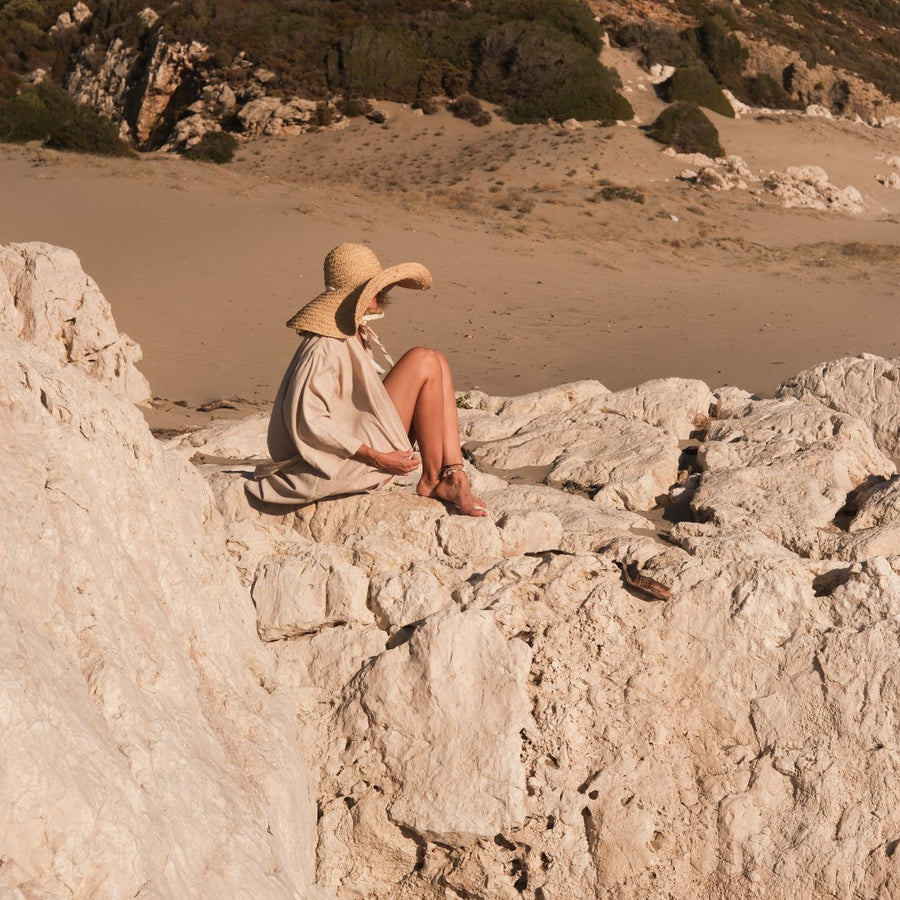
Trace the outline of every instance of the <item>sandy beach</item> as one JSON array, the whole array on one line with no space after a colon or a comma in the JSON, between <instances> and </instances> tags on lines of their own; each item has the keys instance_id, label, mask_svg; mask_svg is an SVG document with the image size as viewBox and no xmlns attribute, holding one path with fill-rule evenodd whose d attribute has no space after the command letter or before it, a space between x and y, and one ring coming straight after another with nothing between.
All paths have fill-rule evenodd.
<instances>
[{"instance_id":1,"label":"sandy beach","mask_svg":"<svg viewBox=\"0 0 900 900\"><path fill-rule=\"evenodd\" d=\"M106 160L9 145L0 146L0 242L43 241L72 248L110 301L119 328L143 346L143 369L158 400L146 416L154 428L178 428L268 405L296 342L283 322L321 289L321 258L342 240L369 242L384 263L421 260L434 274L434 290L422 294L397 291L378 333L395 356L416 343L439 347L451 361L459 390L478 388L492 394L517 394L589 377L615 390L657 377L684 376L769 394L782 379L813 363L849 354L897 355L900 332L895 320L900 193L877 182L897 144L897 130L803 116L750 115L733 120L712 115L727 153L739 155L756 174L802 165L820 165L837 187L856 186L867 206L859 215L785 207L761 191L712 192L675 179L689 161L665 153L633 124L611 127L511 126L498 119L479 129L444 112L425 117L397 104L379 104L389 115L383 126L355 118L341 128L244 144L233 164L217 167L154 154L134 160ZM651 121L661 105L624 53L617 63L640 121ZM603 200L597 192L604 183L632 188L644 201ZM224 397L237 408L198 414L195 407Z\"/></svg>"}]
</instances>

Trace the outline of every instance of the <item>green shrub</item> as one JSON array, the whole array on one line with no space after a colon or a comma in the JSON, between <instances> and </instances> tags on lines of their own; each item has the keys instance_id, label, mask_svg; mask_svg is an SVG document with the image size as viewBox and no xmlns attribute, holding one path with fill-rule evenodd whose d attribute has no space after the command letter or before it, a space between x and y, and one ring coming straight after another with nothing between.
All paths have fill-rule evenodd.
<instances>
[{"instance_id":1,"label":"green shrub","mask_svg":"<svg viewBox=\"0 0 900 900\"><path fill-rule=\"evenodd\" d=\"M743 96L743 68L749 53L738 38L730 31L722 18L718 16L713 16L704 20L694 33L694 38L699 55L717 81L739 96Z\"/></svg>"},{"instance_id":2,"label":"green shrub","mask_svg":"<svg viewBox=\"0 0 900 900\"><path fill-rule=\"evenodd\" d=\"M614 39L619 46L639 50L641 64L648 68L656 64L678 67L691 67L701 64L695 47L679 33L669 26L655 22L644 22L630 22L612 29Z\"/></svg>"},{"instance_id":3,"label":"green shrub","mask_svg":"<svg viewBox=\"0 0 900 900\"><path fill-rule=\"evenodd\" d=\"M802 104L788 94L777 80L767 73L763 73L745 79L747 101L750 105L778 109L799 108Z\"/></svg>"},{"instance_id":4,"label":"green shrub","mask_svg":"<svg viewBox=\"0 0 900 900\"><path fill-rule=\"evenodd\" d=\"M469 91L472 83L472 74L470 69L466 68L459 68L456 66L448 63L443 68L441 83L444 93L451 98L460 96Z\"/></svg>"},{"instance_id":5,"label":"green shrub","mask_svg":"<svg viewBox=\"0 0 900 900\"><path fill-rule=\"evenodd\" d=\"M44 141L68 117L74 114L76 105L69 95L56 85L45 83L26 89L6 101L0 108L0 140L7 142L25 142L35 140Z\"/></svg>"},{"instance_id":6,"label":"green shrub","mask_svg":"<svg viewBox=\"0 0 900 900\"><path fill-rule=\"evenodd\" d=\"M644 193L634 188L618 185L604 185L593 197L589 198L592 202L620 200L628 201L644 205L645 199Z\"/></svg>"},{"instance_id":7,"label":"green shrub","mask_svg":"<svg viewBox=\"0 0 900 900\"><path fill-rule=\"evenodd\" d=\"M470 95L464 95L447 105L448 110L456 117L468 120L474 125L480 127L487 125L492 121L491 113L483 108L478 100L474 97Z\"/></svg>"},{"instance_id":8,"label":"green shrub","mask_svg":"<svg viewBox=\"0 0 900 900\"><path fill-rule=\"evenodd\" d=\"M131 157L136 155L132 149L119 138L118 131L114 123L89 109L80 107L76 116L57 127L45 142L46 146L53 149L117 157Z\"/></svg>"},{"instance_id":9,"label":"green shrub","mask_svg":"<svg viewBox=\"0 0 900 900\"><path fill-rule=\"evenodd\" d=\"M680 68L665 82L658 87L658 94L669 103L682 101L704 107L721 115L734 118L734 111L724 95L720 86L708 70L702 67Z\"/></svg>"},{"instance_id":10,"label":"green shrub","mask_svg":"<svg viewBox=\"0 0 900 900\"><path fill-rule=\"evenodd\" d=\"M199 142L185 151L185 157L194 161L209 162L220 164L231 162L238 145L237 139L231 134L221 131L209 131L204 134Z\"/></svg>"},{"instance_id":11,"label":"green shrub","mask_svg":"<svg viewBox=\"0 0 900 900\"><path fill-rule=\"evenodd\" d=\"M322 127L326 127L334 123L335 117L335 111L332 105L325 101L319 101L316 105L316 110L315 114L316 124Z\"/></svg>"},{"instance_id":12,"label":"green shrub","mask_svg":"<svg viewBox=\"0 0 900 900\"><path fill-rule=\"evenodd\" d=\"M603 30L597 23L589 6L579 0L495 0L489 7L493 15L502 22L518 20L543 23L568 36L589 49L596 55L602 50Z\"/></svg>"},{"instance_id":13,"label":"green shrub","mask_svg":"<svg viewBox=\"0 0 900 900\"><path fill-rule=\"evenodd\" d=\"M338 104L340 111L346 116L350 118L360 117L368 114L372 109L371 103L366 99L357 95L345 94L341 99Z\"/></svg>"},{"instance_id":14,"label":"green shrub","mask_svg":"<svg viewBox=\"0 0 900 900\"><path fill-rule=\"evenodd\" d=\"M710 157L721 157L725 152L720 144L717 129L698 107L693 104L680 102L667 107L647 129L646 133L655 140L672 147L679 153L702 153Z\"/></svg>"},{"instance_id":15,"label":"green shrub","mask_svg":"<svg viewBox=\"0 0 900 900\"><path fill-rule=\"evenodd\" d=\"M80 106L61 88L51 83L43 83L23 91L0 106L0 140L15 142L41 140L49 148L111 156L130 156L134 153L119 137L115 124L88 108Z\"/></svg>"},{"instance_id":16,"label":"green shrub","mask_svg":"<svg viewBox=\"0 0 900 900\"><path fill-rule=\"evenodd\" d=\"M483 111L481 104L475 97L465 94L450 103L447 108L455 117L470 120L479 114Z\"/></svg>"},{"instance_id":17,"label":"green shrub","mask_svg":"<svg viewBox=\"0 0 900 900\"><path fill-rule=\"evenodd\" d=\"M475 92L489 101L502 105L506 116L514 123L535 122L553 118L562 119L573 118L608 122L634 117L630 105L617 91L621 83L616 73L600 64L592 51L565 34L544 24L518 21L497 26L488 32L482 44L482 59L475 78Z\"/></svg>"},{"instance_id":18,"label":"green shrub","mask_svg":"<svg viewBox=\"0 0 900 900\"><path fill-rule=\"evenodd\" d=\"M424 72L423 53L411 33L392 28L377 30L370 26L359 26L340 40L340 80L346 89L363 95L404 102L415 100L417 87Z\"/></svg>"},{"instance_id":19,"label":"green shrub","mask_svg":"<svg viewBox=\"0 0 900 900\"><path fill-rule=\"evenodd\" d=\"M412 104L412 109L420 109L424 115L434 115L439 111L441 107L433 98L428 97L419 99Z\"/></svg>"}]
</instances>

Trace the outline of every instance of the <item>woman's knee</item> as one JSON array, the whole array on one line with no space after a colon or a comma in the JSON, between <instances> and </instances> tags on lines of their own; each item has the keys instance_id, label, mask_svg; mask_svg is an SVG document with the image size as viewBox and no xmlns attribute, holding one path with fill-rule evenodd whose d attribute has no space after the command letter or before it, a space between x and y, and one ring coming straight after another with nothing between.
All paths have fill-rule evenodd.
<instances>
[{"instance_id":1,"label":"woman's knee","mask_svg":"<svg viewBox=\"0 0 900 900\"><path fill-rule=\"evenodd\" d=\"M439 371L446 366L446 360L441 352L430 348L418 346L407 351L398 363L406 360L408 365L414 365L427 374Z\"/></svg>"}]
</instances>

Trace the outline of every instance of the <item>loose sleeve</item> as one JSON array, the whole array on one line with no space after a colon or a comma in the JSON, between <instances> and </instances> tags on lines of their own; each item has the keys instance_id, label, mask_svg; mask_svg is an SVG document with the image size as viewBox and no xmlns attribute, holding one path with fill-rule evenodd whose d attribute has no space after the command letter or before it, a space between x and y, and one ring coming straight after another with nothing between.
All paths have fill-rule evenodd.
<instances>
[{"instance_id":1,"label":"loose sleeve","mask_svg":"<svg viewBox=\"0 0 900 900\"><path fill-rule=\"evenodd\" d=\"M335 360L324 353L314 353L284 400L284 418L293 432L299 450L304 445L318 451L332 454L342 459L352 457L365 441L354 432L352 426L356 419L352 404L352 368L340 368Z\"/></svg>"}]
</instances>

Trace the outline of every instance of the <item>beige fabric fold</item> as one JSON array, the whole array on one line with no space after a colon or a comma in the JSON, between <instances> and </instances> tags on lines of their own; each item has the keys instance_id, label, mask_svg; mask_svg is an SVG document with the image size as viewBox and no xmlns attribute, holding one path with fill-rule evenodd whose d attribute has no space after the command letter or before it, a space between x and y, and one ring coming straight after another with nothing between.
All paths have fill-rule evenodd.
<instances>
[{"instance_id":1,"label":"beige fabric fold","mask_svg":"<svg viewBox=\"0 0 900 900\"><path fill-rule=\"evenodd\" d=\"M376 372L371 354L357 338L341 339L303 333L300 344L286 372L277 394L268 429L268 448L274 463L257 468L258 479L244 485L248 494L266 503L302 505L328 497L377 489L389 478L387 474L352 458L362 444L367 444L379 452L411 449L408 437L390 398Z\"/></svg>"}]
</instances>

